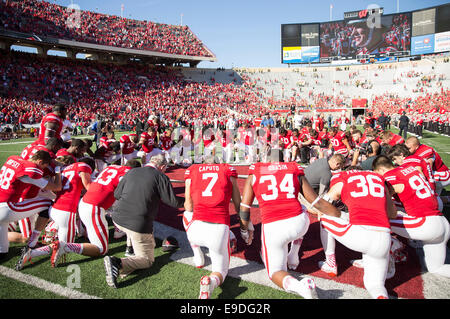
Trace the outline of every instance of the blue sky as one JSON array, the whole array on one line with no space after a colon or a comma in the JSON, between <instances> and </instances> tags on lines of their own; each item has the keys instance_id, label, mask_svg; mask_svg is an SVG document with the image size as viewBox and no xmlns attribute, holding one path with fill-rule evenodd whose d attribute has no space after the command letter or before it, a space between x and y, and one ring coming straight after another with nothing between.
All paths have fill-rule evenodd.
<instances>
[{"instance_id":1,"label":"blue sky","mask_svg":"<svg viewBox=\"0 0 450 319\"><path fill-rule=\"evenodd\" d=\"M332 0L280 0L276 1L260 0L229 0L225 1L209 0L111 0L107 1L91 0L46 0L65 6L76 4L83 10L97 11L101 13L121 15L121 4L124 4L124 17L142 20L147 20L170 24L181 24L181 13L183 25L188 25L191 29L217 56L218 62L201 62L198 67L208 68L225 67L284 67L281 63L280 34L281 24L292 23L324 22L330 19L330 4L333 4L332 15L333 20L342 20L344 12L364 9L373 4L383 7L386 14L397 12L397 0ZM450 2L443 0L398 0L400 12L425 8Z\"/></svg>"}]
</instances>

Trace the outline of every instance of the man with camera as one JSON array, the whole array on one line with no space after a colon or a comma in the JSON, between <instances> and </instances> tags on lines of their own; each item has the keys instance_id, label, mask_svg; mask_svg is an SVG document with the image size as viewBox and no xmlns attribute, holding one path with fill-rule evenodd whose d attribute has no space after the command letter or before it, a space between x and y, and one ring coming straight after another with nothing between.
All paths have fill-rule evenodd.
<instances>
[{"instance_id":1,"label":"man with camera","mask_svg":"<svg viewBox=\"0 0 450 319\"><path fill-rule=\"evenodd\" d=\"M363 170L372 170L372 164L376 157L381 154L381 146L377 140L373 139L366 143L362 144L354 150L352 162L352 166L360 165Z\"/></svg>"}]
</instances>

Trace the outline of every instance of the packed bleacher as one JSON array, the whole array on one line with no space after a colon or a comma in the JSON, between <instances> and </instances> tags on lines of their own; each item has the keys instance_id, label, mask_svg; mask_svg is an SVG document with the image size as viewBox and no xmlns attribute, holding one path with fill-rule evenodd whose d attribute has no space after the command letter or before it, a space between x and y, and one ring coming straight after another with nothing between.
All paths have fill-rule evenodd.
<instances>
[{"instance_id":1,"label":"packed bleacher","mask_svg":"<svg viewBox=\"0 0 450 319\"><path fill-rule=\"evenodd\" d=\"M90 11L80 11L75 12L74 8L64 7L44 1L30 0L9 0L0 2L0 28L12 31L16 31L35 35L117 47L147 50L181 55L196 56L212 56L212 54L187 26L180 26L123 18L113 15L108 15Z\"/></svg>"},{"instance_id":2,"label":"packed bleacher","mask_svg":"<svg viewBox=\"0 0 450 319\"><path fill-rule=\"evenodd\" d=\"M184 110L180 120L193 125L197 119L209 124L213 120L225 122L229 110L250 116L258 113L267 112L267 108L259 105L256 95L245 85L239 85L230 80L228 83L215 81L210 83L187 81L179 70L171 68L145 66L140 64L118 65L85 60L73 60L54 56L42 57L28 53L0 51L0 123L21 125L39 123L44 115L56 102L67 105L70 122L85 128L90 125L96 114L112 117L113 122L132 127L137 119L146 119L152 111L160 114L168 121L175 119Z\"/></svg>"}]
</instances>

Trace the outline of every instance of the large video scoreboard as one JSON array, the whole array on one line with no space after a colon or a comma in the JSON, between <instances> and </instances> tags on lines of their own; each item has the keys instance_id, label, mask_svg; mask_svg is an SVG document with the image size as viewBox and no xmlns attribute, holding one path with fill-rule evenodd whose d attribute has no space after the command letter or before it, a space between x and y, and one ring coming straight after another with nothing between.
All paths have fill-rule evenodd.
<instances>
[{"instance_id":1,"label":"large video scoreboard","mask_svg":"<svg viewBox=\"0 0 450 319\"><path fill-rule=\"evenodd\" d=\"M384 14L383 8L374 8L344 13L344 20L316 23L281 24L281 45L282 63L288 64L330 62L335 60L358 59L364 57L374 57L405 56L429 54L450 51L450 3L440 6L422 9L416 11L393 14Z\"/></svg>"}]
</instances>

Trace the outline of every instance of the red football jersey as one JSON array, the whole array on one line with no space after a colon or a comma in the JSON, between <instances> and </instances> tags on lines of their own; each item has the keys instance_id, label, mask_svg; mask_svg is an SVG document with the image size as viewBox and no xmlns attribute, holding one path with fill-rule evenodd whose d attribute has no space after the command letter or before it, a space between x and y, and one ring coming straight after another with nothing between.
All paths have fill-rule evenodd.
<instances>
[{"instance_id":1,"label":"red football jersey","mask_svg":"<svg viewBox=\"0 0 450 319\"><path fill-rule=\"evenodd\" d=\"M170 149L172 145L172 139L170 135L168 136L162 135L164 136L160 136L161 146L162 144L162 149L166 150L170 150Z\"/></svg>"},{"instance_id":2,"label":"red football jersey","mask_svg":"<svg viewBox=\"0 0 450 319\"><path fill-rule=\"evenodd\" d=\"M141 135L141 139L144 138L144 141L142 145L142 148L145 153L150 153L153 149L155 145L156 141L156 133L155 133L151 135L147 132L143 132Z\"/></svg>"},{"instance_id":3,"label":"red football jersey","mask_svg":"<svg viewBox=\"0 0 450 319\"><path fill-rule=\"evenodd\" d=\"M57 151L59 152L56 153L56 157L71 156L74 160L74 162L77 162L77 158L72 154L68 152L66 148L63 148Z\"/></svg>"},{"instance_id":4,"label":"red football jersey","mask_svg":"<svg viewBox=\"0 0 450 319\"><path fill-rule=\"evenodd\" d=\"M46 141L49 138L45 138L45 135L47 131L46 124L50 122L55 122L59 125L55 132L55 137L60 138L61 138L61 133L63 126L63 119L62 119L53 113L49 113L43 118L40 124L40 129L38 139L33 143L38 144L45 145Z\"/></svg>"},{"instance_id":5,"label":"red football jersey","mask_svg":"<svg viewBox=\"0 0 450 319\"><path fill-rule=\"evenodd\" d=\"M293 146L295 145L300 146L301 144L301 140L302 142L300 135L296 136L292 135L290 137L290 142L289 146Z\"/></svg>"},{"instance_id":6,"label":"red football jersey","mask_svg":"<svg viewBox=\"0 0 450 319\"><path fill-rule=\"evenodd\" d=\"M204 147L207 147L211 145L215 139L215 138L214 134L210 131L206 130L202 135L203 143L204 143Z\"/></svg>"},{"instance_id":7,"label":"red football jersey","mask_svg":"<svg viewBox=\"0 0 450 319\"><path fill-rule=\"evenodd\" d=\"M405 142L403 138L399 135L395 134L393 134L392 138L389 142L388 144L391 146L393 146L397 144L401 144Z\"/></svg>"},{"instance_id":8,"label":"red football jersey","mask_svg":"<svg viewBox=\"0 0 450 319\"><path fill-rule=\"evenodd\" d=\"M35 164L30 161L23 160L20 156L10 156L0 170L0 202L18 202L24 191L31 184L20 182L19 177L28 176L33 179L39 179L43 177L43 171Z\"/></svg>"},{"instance_id":9,"label":"red football jersey","mask_svg":"<svg viewBox=\"0 0 450 319\"><path fill-rule=\"evenodd\" d=\"M387 183L393 186L399 184L404 184L404 190L400 193L394 195L394 198L400 201L403 205L407 214L411 216L419 217L439 215L442 215L438 209L438 203L436 194L427 181L423 176L415 167L402 165L384 174L385 179Z\"/></svg>"},{"instance_id":10,"label":"red football jersey","mask_svg":"<svg viewBox=\"0 0 450 319\"><path fill-rule=\"evenodd\" d=\"M221 143L222 147L226 147L228 145L232 143L232 139L231 134L229 130L224 130L226 131L222 131L222 136L219 138Z\"/></svg>"},{"instance_id":11,"label":"red football jersey","mask_svg":"<svg viewBox=\"0 0 450 319\"><path fill-rule=\"evenodd\" d=\"M299 177L304 175L303 169L297 164L292 162L263 163L259 162L250 166L248 174L253 176L253 181L252 185L255 196L258 200L261 211L261 219L263 223L268 223L293 217L303 213L303 209L298 199L298 195L300 191L300 184Z\"/></svg>"},{"instance_id":12,"label":"red football jersey","mask_svg":"<svg viewBox=\"0 0 450 319\"><path fill-rule=\"evenodd\" d=\"M390 226L387 215L386 197L385 190L385 179L380 175L374 172L368 171L361 171L351 170L334 174L330 182L330 190L336 183L343 182L343 187L341 193L341 200L349 208L349 220L351 225L361 225L383 227L389 228Z\"/></svg>"},{"instance_id":13,"label":"red football jersey","mask_svg":"<svg viewBox=\"0 0 450 319\"><path fill-rule=\"evenodd\" d=\"M290 144L290 138L287 136L279 136L279 140L282 142L281 147L281 148L286 149Z\"/></svg>"},{"instance_id":14,"label":"red football jersey","mask_svg":"<svg viewBox=\"0 0 450 319\"><path fill-rule=\"evenodd\" d=\"M68 212L77 213L78 204L80 199L81 193L84 188L81 178L79 174L82 172L92 174L92 170L90 166L83 162L78 162L64 168L61 174L62 182L63 187L61 191L57 192L55 201L52 207L56 209Z\"/></svg>"},{"instance_id":15,"label":"red football jersey","mask_svg":"<svg viewBox=\"0 0 450 319\"><path fill-rule=\"evenodd\" d=\"M133 153L134 150L136 145L135 143L131 141L130 137L133 136L137 136L137 134L133 133L129 134L122 135L119 141L121 144L122 145L123 143L122 150L122 154L124 154L124 155Z\"/></svg>"},{"instance_id":16,"label":"red football jersey","mask_svg":"<svg viewBox=\"0 0 450 319\"><path fill-rule=\"evenodd\" d=\"M343 141L346 137L345 132L341 131L338 131L335 136L330 138L330 141L333 146L335 152L339 154L345 154L347 153L347 149Z\"/></svg>"},{"instance_id":17,"label":"red football jersey","mask_svg":"<svg viewBox=\"0 0 450 319\"><path fill-rule=\"evenodd\" d=\"M126 166L114 165L110 165L101 172L94 181L90 184L89 189L83 197L83 201L86 203L104 208L106 210L112 206L115 200L114 195L114 191L119 183L121 177L125 175L131 168Z\"/></svg>"},{"instance_id":18,"label":"red football jersey","mask_svg":"<svg viewBox=\"0 0 450 319\"><path fill-rule=\"evenodd\" d=\"M42 150L48 152L53 159L56 158L55 154L47 149L44 145L36 144L30 144L26 147L25 147L20 156L25 160L29 160L37 151Z\"/></svg>"},{"instance_id":19,"label":"red football jersey","mask_svg":"<svg viewBox=\"0 0 450 319\"><path fill-rule=\"evenodd\" d=\"M255 130L250 128L244 129L246 128L241 127L238 130L239 135L240 133L240 142L244 143L246 145L253 145L255 137L254 134Z\"/></svg>"},{"instance_id":20,"label":"red football jersey","mask_svg":"<svg viewBox=\"0 0 450 319\"><path fill-rule=\"evenodd\" d=\"M426 160L431 158L434 160L432 170L435 171L440 172L444 172L449 170L447 166L443 163L442 159L438 153L432 148L426 145L422 144L420 144L419 148L415 151L414 155L421 157Z\"/></svg>"},{"instance_id":21,"label":"red football jersey","mask_svg":"<svg viewBox=\"0 0 450 319\"><path fill-rule=\"evenodd\" d=\"M234 167L227 164L194 164L185 171L185 180L191 179L191 195L194 205L193 216L193 220L199 220L207 222L230 225L229 205L232 197L232 188L231 177L237 177L237 173Z\"/></svg>"},{"instance_id":22,"label":"red football jersey","mask_svg":"<svg viewBox=\"0 0 450 319\"><path fill-rule=\"evenodd\" d=\"M436 190L436 186L431 166L422 158L414 154L405 158L403 163L402 166L407 167L411 166L416 167L421 167L422 171L433 190Z\"/></svg>"}]
</instances>

